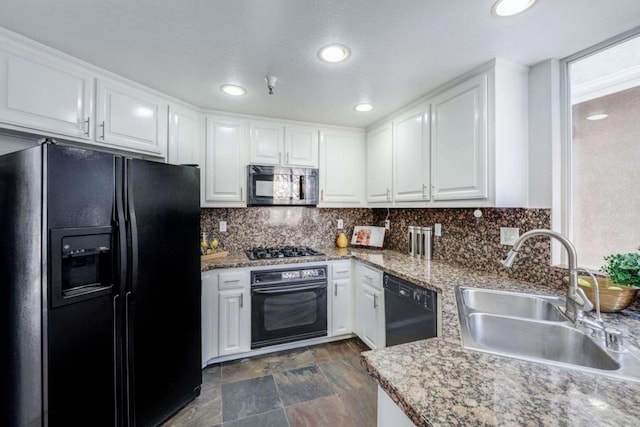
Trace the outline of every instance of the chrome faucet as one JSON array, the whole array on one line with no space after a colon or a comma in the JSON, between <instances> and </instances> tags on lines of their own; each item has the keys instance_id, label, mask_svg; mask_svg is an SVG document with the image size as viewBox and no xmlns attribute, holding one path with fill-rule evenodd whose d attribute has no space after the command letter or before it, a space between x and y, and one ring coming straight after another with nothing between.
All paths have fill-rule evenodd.
<instances>
[{"instance_id":1,"label":"chrome faucet","mask_svg":"<svg viewBox=\"0 0 640 427\"><path fill-rule=\"evenodd\" d=\"M574 324L583 319L583 312L592 310L593 306L586 296L583 290L577 286L578 280L578 274L577 253L575 247L570 240L561 234L547 229L536 229L524 233L515 243L502 262L505 267L511 268L516 258L523 243L531 237L540 236L548 236L556 239L564 246L568 254L569 274L569 288L567 292L566 299L565 314Z\"/></svg>"}]
</instances>

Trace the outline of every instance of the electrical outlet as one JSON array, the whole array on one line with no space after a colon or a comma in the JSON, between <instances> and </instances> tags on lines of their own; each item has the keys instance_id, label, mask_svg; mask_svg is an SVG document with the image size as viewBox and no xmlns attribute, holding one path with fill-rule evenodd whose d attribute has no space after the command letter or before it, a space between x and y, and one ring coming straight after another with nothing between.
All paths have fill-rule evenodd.
<instances>
[{"instance_id":1,"label":"electrical outlet","mask_svg":"<svg viewBox=\"0 0 640 427\"><path fill-rule=\"evenodd\" d=\"M519 228L500 227L500 244L513 246L519 237Z\"/></svg>"},{"instance_id":2,"label":"electrical outlet","mask_svg":"<svg viewBox=\"0 0 640 427\"><path fill-rule=\"evenodd\" d=\"M219 231L222 232L227 232L227 222L225 221L220 221L219 224Z\"/></svg>"},{"instance_id":3,"label":"electrical outlet","mask_svg":"<svg viewBox=\"0 0 640 427\"><path fill-rule=\"evenodd\" d=\"M386 219L384 223L385 229L388 230L390 229L390 220Z\"/></svg>"},{"instance_id":4,"label":"electrical outlet","mask_svg":"<svg viewBox=\"0 0 640 427\"><path fill-rule=\"evenodd\" d=\"M342 219L338 219L337 222L337 227L338 229L342 229L344 228L344 224Z\"/></svg>"},{"instance_id":5,"label":"electrical outlet","mask_svg":"<svg viewBox=\"0 0 640 427\"><path fill-rule=\"evenodd\" d=\"M442 232L441 224L440 223L436 223L435 225L434 223L434 236L439 237L441 236Z\"/></svg>"}]
</instances>

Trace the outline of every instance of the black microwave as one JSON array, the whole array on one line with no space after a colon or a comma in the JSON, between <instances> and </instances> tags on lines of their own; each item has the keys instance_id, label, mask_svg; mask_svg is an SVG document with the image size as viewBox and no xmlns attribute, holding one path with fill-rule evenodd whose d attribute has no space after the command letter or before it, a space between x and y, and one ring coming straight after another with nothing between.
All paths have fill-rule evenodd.
<instances>
[{"instance_id":1,"label":"black microwave","mask_svg":"<svg viewBox=\"0 0 640 427\"><path fill-rule=\"evenodd\" d=\"M318 169L310 168L292 168L279 166L261 165L248 165L247 172L248 206L258 206L269 205L273 206L288 205L296 205L313 206L317 205L319 192Z\"/></svg>"}]
</instances>

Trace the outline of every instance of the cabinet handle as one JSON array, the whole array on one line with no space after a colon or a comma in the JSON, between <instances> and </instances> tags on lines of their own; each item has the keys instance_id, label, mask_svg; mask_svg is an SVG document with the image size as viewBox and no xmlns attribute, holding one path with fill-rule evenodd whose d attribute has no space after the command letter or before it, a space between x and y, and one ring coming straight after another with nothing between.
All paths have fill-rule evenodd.
<instances>
[{"instance_id":1,"label":"cabinet handle","mask_svg":"<svg viewBox=\"0 0 640 427\"><path fill-rule=\"evenodd\" d=\"M338 287L337 283L334 282L334 294L337 298L338 292Z\"/></svg>"},{"instance_id":2,"label":"cabinet handle","mask_svg":"<svg viewBox=\"0 0 640 427\"><path fill-rule=\"evenodd\" d=\"M100 137L103 141L105 138L105 121L102 121L100 125L101 129L101 135Z\"/></svg>"},{"instance_id":3,"label":"cabinet handle","mask_svg":"<svg viewBox=\"0 0 640 427\"><path fill-rule=\"evenodd\" d=\"M387 201L390 201L390 190L388 187L386 190L386 195Z\"/></svg>"},{"instance_id":4,"label":"cabinet handle","mask_svg":"<svg viewBox=\"0 0 640 427\"><path fill-rule=\"evenodd\" d=\"M238 279L234 279L236 280L224 280L224 283L237 283L241 281Z\"/></svg>"},{"instance_id":5,"label":"cabinet handle","mask_svg":"<svg viewBox=\"0 0 640 427\"><path fill-rule=\"evenodd\" d=\"M427 190L428 192L427 186L423 184L422 189L422 193L423 199L426 199L427 197Z\"/></svg>"},{"instance_id":6,"label":"cabinet handle","mask_svg":"<svg viewBox=\"0 0 640 427\"><path fill-rule=\"evenodd\" d=\"M243 201L244 200L243 193L243 188L241 185L240 190L240 201Z\"/></svg>"},{"instance_id":7,"label":"cabinet handle","mask_svg":"<svg viewBox=\"0 0 640 427\"><path fill-rule=\"evenodd\" d=\"M278 159L279 157L278 163L281 164L282 162L282 152L279 152L278 155Z\"/></svg>"},{"instance_id":8,"label":"cabinet handle","mask_svg":"<svg viewBox=\"0 0 640 427\"><path fill-rule=\"evenodd\" d=\"M90 116L88 116L86 120L84 122L86 125L86 131L84 133L85 136L89 136L90 134Z\"/></svg>"},{"instance_id":9,"label":"cabinet handle","mask_svg":"<svg viewBox=\"0 0 640 427\"><path fill-rule=\"evenodd\" d=\"M371 276L365 275L364 276L365 281L370 282L368 283L373 283L373 278Z\"/></svg>"},{"instance_id":10,"label":"cabinet handle","mask_svg":"<svg viewBox=\"0 0 640 427\"><path fill-rule=\"evenodd\" d=\"M374 309L377 309L378 305L377 299L377 295L375 294L372 296L374 297L373 306Z\"/></svg>"},{"instance_id":11,"label":"cabinet handle","mask_svg":"<svg viewBox=\"0 0 640 427\"><path fill-rule=\"evenodd\" d=\"M244 293L241 293L240 296L240 308L243 308L244 304Z\"/></svg>"},{"instance_id":12,"label":"cabinet handle","mask_svg":"<svg viewBox=\"0 0 640 427\"><path fill-rule=\"evenodd\" d=\"M320 193L320 200L323 201L324 197L324 190L322 189Z\"/></svg>"},{"instance_id":13,"label":"cabinet handle","mask_svg":"<svg viewBox=\"0 0 640 427\"><path fill-rule=\"evenodd\" d=\"M288 151L286 154L286 163L288 164L290 162L289 153Z\"/></svg>"}]
</instances>

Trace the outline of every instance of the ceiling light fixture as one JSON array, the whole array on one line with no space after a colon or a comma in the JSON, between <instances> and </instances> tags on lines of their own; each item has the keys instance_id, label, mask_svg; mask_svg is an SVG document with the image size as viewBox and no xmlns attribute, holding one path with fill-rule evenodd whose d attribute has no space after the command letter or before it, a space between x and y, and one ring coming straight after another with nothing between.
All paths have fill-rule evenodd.
<instances>
[{"instance_id":1,"label":"ceiling light fixture","mask_svg":"<svg viewBox=\"0 0 640 427\"><path fill-rule=\"evenodd\" d=\"M528 9L535 4L537 0L498 0L492 8L492 14L497 17L508 17L516 15L521 13Z\"/></svg>"},{"instance_id":2,"label":"ceiling light fixture","mask_svg":"<svg viewBox=\"0 0 640 427\"><path fill-rule=\"evenodd\" d=\"M354 106L354 110L360 112L367 112L372 110L373 108L374 107L370 104L366 103L362 103Z\"/></svg>"},{"instance_id":3,"label":"ceiling light fixture","mask_svg":"<svg viewBox=\"0 0 640 427\"><path fill-rule=\"evenodd\" d=\"M319 58L324 61L330 63L337 63L342 62L349 58L351 53L349 48L343 45L337 44L334 44L323 47L318 53Z\"/></svg>"},{"instance_id":4,"label":"ceiling light fixture","mask_svg":"<svg viewBox=\"0 0 640 427\"><path fill-rule=\"evenodd\" d=\"M220 90L225 93L229 95L235 96L239 96L243 95L247 93L246 89L240 86L231 84L225 84L220 87Z\"/></svg>"},{"instance_id":5,"label":"ceiling light fixture","mask_svg":"<svg viewBox=\"0 0 640 427\"><path fill-rule=\"evenodd\" d=\"M592 114L586 117L587 120L592 121L596 121L604 119L608 117L608 114L604 113L595 113L597 114Z\"/></svg>"}]
</instances>

